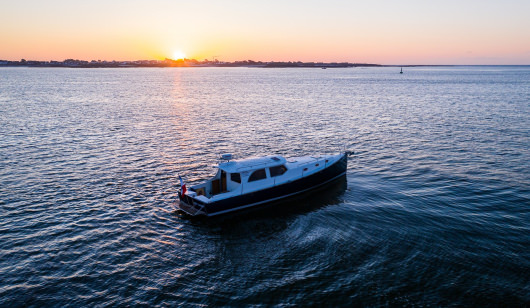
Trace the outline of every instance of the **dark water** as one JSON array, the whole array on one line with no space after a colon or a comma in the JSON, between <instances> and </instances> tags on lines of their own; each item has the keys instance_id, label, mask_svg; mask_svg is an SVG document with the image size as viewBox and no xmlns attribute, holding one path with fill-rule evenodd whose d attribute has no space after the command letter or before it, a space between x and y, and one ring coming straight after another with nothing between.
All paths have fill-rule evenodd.
<instances>
[{"instance_id":1,"label":"dark water","mask_svg":"<svg viewBox=\"0 0 530 308\"><path fill-rule=\"evenodd\" d=\"M406 69L402 76L396 68L356 69L39 69L0 69L0 306L219 306L271 305L286 306L332 305L401 306L529 306L530 298L530 67L426 67ZM189 219L173 210L178 173L193 184L212 175L218 153L230 152L242 157L277 153L289 156L336 152L343 145L357 153L350 161L346 179L314 194L268 208L209 221Z\"/></svg>"}]
</instances>

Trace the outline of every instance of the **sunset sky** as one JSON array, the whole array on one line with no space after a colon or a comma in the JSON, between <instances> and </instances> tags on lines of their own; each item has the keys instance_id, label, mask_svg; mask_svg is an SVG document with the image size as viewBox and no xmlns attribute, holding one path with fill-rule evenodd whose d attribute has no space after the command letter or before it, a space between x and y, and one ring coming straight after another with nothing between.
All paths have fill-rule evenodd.
<instances>
[{"instance_id":1,"label":"sunset sky","mask_svg":"<svg viewBox=\"0 0 530 308\"><path fill-rule=\"evenodd\" d=\"M183 56L200 60L216 58L222 61L248 60L275 61L340 61L391 64L530 64L530 0L446 0L442 1L408 0L341 1L335 0L318 1L314 0L297 1L279 0L258 1L228 0L224 1L202 0L187 1L167 0L94 0L90 1L64 0L2 0L0 7L0 60L63 60L69 58L88 60L129 60L174 58Z\"/></svg>"}]
</instances>

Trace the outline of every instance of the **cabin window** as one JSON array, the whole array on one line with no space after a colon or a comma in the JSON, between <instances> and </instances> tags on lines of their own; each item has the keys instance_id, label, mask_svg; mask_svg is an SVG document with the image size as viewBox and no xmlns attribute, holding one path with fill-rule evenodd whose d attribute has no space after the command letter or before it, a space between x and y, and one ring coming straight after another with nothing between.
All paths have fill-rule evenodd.
<instances>
[{"instance_id":1,"label":"cabin window","mask_svg":"<svg viewBox=\"0 0 530 308\"><path fill-rule=\"evenodd\" d=\"M259 170L255 170L250 176L248 180L248 182L256 181L261 180L266 178L266 174L265 169L257 169Z\"/></svg>"},{"instance_id":2,"label":"cabin window","mask_svg":"<svg viewBox=\"0 0 530 308\"><path fill-rule=\"evenodd\" d=\"M241 183L241 178L240 173L231 173L230 175L230 179L232 182Z\"/></svg>"},{"instance_id":3,"label":"cabin window","mask_svg":"<svg viewBox=\"0 0 530 308\"><path fill-rule=\"evenodd\" d=\"M269 169L271 177L279 176L283 174L287 171L287 168L283 165L278 166L270 167Z\"/></svg>"}]
</instances>

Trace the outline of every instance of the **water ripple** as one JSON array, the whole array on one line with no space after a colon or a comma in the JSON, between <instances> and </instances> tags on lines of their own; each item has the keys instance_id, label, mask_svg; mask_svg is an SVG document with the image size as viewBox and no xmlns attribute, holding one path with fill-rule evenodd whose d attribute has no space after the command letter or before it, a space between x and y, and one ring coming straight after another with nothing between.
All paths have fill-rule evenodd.
<instances>
[{"instance_id":1,"label":"water ripple","mask_svg":"<svg viewBox=\"0 0 530 308\"><path fill-rule=\"evenodd\" d=\"M0 77L0 116L2 135L0 149L0 303L10 306L300 306L524 306L530 303L529 259L530 208L529 129L530 70L526 67L412 67L402 76L394 68L321 70L277 69L37 69L3 68ZM317 192L271 206L210 220L195 220L174 210L179 174L191 185L212 176L218 153L229 152L241 157L278 153L290 156L335 152L345 145L357 152L349 163L347 177Z\"/></svg>"}]
</instances>

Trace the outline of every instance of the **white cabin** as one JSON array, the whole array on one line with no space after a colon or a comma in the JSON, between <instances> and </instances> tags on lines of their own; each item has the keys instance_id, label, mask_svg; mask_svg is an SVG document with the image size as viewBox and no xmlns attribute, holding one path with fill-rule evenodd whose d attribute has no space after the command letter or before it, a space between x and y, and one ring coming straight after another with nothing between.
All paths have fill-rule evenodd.
<instances>
[{"instance_id":1,"label":"white cabin","mask_svg":"<svg viewBox=\"0 0 530 308\"><path fill-rule=\"evenodd\" d=\"M204 183L192 186L187 195L203 202L208 203L238 195L250 193L290 182L319 171L334 163L340 159L341 155L329 155L314 157L300 157L289 159L276 155L255 158L250 158L242 160L222 162L218 166L218 172L213 178Z\"/></svg>"}]
</instances>

